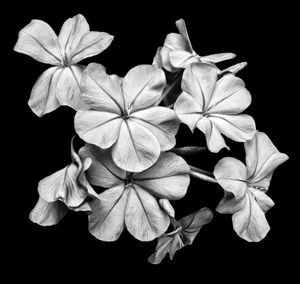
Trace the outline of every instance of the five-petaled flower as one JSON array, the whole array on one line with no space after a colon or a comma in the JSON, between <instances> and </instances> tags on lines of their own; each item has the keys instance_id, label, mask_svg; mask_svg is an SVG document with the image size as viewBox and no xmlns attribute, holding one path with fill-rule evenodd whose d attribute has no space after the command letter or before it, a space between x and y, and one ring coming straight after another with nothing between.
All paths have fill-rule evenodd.
<instances>
[{"instance_id":1,"label":"five-petaled flower","mask_svg":"<svg viewBox=\"0 0 300 284\"><path fill-rule=\"evenodd\" d=\"M268 190L273 173L277 167L288 159L287 155L279 152L267 135L261 132L257 132L253 139L245 143L246 161L246 166L240 161L234 158L228 157L221 159L215 167L214 174L218 182L225 189L225 194L217 208L218 212L226 214L233 214L232 218L234 230L242 238L250 242L252 241L257 242L264 238L270 229L269 225L265 217L265 212L273 206L274 202L265 194Z\"/></svg>"},{"instance_id":2,"label":"five-petaled flower","mask_svg":"<svg viewBox=\"0 0 300 284\"><path fill-rule=\"evenodd\" d=\"M77 211L87 211L91 210L86 200L89 195L93 196L95 192L87 180L84 172L90 167L92 160L89 158L82 158L77 155L73 147L73 140L72 138L71 147L71 153L72 163L66 167L45 178L39 182L38 189L39 195L39 199L33 210L31 211L30 216L31 221L43 226L48 226L57 224L65 215L69 209Z\"/></svg>"},{"instance_id":3,"label":"five-petaled flower","mask_svg":"<svg viewBox=\"0 0 300 284\"><path fill-rule=\"evenodd\" d=\"M89 229L92 235L101 240L108 241L114 241L120 236L125 226L132 235L139 240L144 241L149 241L162 235L167 229L170 223L169 212L173 215L173 211L165 201L161 202L161 199L174 200L182 198L185 194L190 181L188 173L190 168L185 161L179 156L170 152L162 152L157 162L151 167L143 172L137 173L127 172L117 167L111 158L111 153L110 149L104 150L91 144L87 144L80 150L79 155L84 158L92 158L92 164L86 172L89 182L93 185L100 186L106 189L94 198L89 204L91 208L92 212L89 216Z\"/></svg>"},{"instance_id":4,"label":"five-petaled flower","mask_svg":"<svg viewBox=\"0 0 300 284\"><path fill-rule=\"evenodd\" d=\"M180 34L176 33L172 33L168 34L165 40L163 47L158 48L156 55L154 59L153 64L157 65L171 72L176 72L182 69L186 68L191 64L195 62L203 62L213 64L234 58L236 55L232 53L222 53L205 56L200 56L193 50L186 27L184 20L180 19L181 20L176 21L176 25Z\"/></svg>"},{"instance_id":5,"label":"five-petaled flower","mask_svg":"<svg viewBox=\"0 0 300 284\"><path fill-rule=\"evenodd\" d=\"M193 132L196 127L205 134L208 148L211 152L217 152L224 147L228 148L221 134L223 134L234 141L241 142L252 139L256 131L254 119L249 115L239 114L251 104L251 96L249 92L245 87L244 82L239 78L230 73L226 74L217 81L217 68L209 64L203 63L194 63L184 70L181 86L182 88L182 93L175 102L174 109L182 123L186 123Z\"/></svg>"},{"instance_id":6,"label":"five-petaled flower","mask_svg":"<svg viewBox=\"0 0 300 284\"><path fill-rule=\"evenodd\" d=\"M133 172L139 172L153 165L157 160L161 151L165 151L171 149L176 143L175 138L179 125L179 121L174 111L165 107L157 106L162 97L162 92L165 85L165 76L162 70L152 65L139 65L130 70L123 79L115 75L108 75L102 65L93 63L88 65L83 74L82 87L84 103L90 108L87 110L80 110L76 113L75 120L75 130L82 139L87 142L98 146L103 149L112 147L112 157L117 166L125 170Z\"/></svg>"},{"instance_id":7,"label":"five-petaled flower","mask_svg":"<svg viewBox=\"0 0 300 284\"><path fill-rule=\"evenodd\" d=\"M32 90L28 104L36 115L40 116L53 111L61 105L66 105L75 109L84 109L84 105L81 99L80 83L82 78L83 66L76 64L85 58L99 54L108 47L114 37L104 32L97 32L91 31L85 18L81 14L66 20L62 27L58 37L50 26L42 20L33 20L19 32L19 37L14 49L15 51L26 54L41 62L54 65L54 67L49 68L39 77Z\"/></svg>"}]
</instances>

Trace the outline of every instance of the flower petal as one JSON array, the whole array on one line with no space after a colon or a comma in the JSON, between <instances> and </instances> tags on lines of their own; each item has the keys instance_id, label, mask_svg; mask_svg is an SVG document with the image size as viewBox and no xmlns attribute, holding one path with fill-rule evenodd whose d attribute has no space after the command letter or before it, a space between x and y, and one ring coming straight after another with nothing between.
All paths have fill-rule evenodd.
<instances>
[{"instance_id":1,"label":"flower petal","mask_svg":"<svg viewBox=\"0 0 300 284\"><path fill-rule=\"evenodd\" d=\"M240 78L236 77L232 74L226 74L217 82L216 87L209 105L208 113L231 113L231 114L235 113L239 113L246 109L250 105L251 101L251 96L249 92L245 88L245 84Z\"/></svg>"},{"instance_id":2,"label":"flower petal","mask_svg":"<svg viewBox=\"0 0 300 284\"><path fill-rule=\"evenodd\" d=\"M65 57L66 57L68 62L71 63L70 59L72 56L73 51L74 51L84 34L88 33L90 29L85 17L80 14L79 14L71 18L70 18L64 22L64 23L60 31L58 38L59 46L60 44L61 53Z\"/></svg>"},{"instance_id":3,"label":"flower petal","mask_svg":"<svg viewBox=\"0 0 300 284\"><path fill-rule=\"evenodd\" d=\"M205 134L206 138L207 146L209 150L210 151L216 153L220 151L221 149L225 147L229 150L229 148L226 144L220 132L216 126L206 117L202 117L197 123L196 127L200 130Z\"/></svg>"},{"instance_id":4,"label":"flower petal","mask_svg":"<svg viewBox=\"0 0 300 284\"><path fill-rule=\"evenodd\" d=\"M201 63L193 63L184 71L182 79L182 90L191 95L199 105L203 111L206 110L209 105L209 103L213 94L217 79L217 68L209 64Z\"/></svg>"},{"instance_id":5,"label":"flower petal","mask_svg":"<svg viewBox=\"0 0 300 284\"><path fill-rule=\"evenodd\" d=\"M120 128L122 121L119 115L114 113L102 111L103 112L90 110L88 111L83 111L79 110L75 115L74 124L75 130L80 137L82 139L86 142L96 145L104 149L111 147L117 140L119 135Z\"/></svg>"},{"instance_id":6,"label":"flower petal","mask_svg":"<svg viewBox=\"0 0 300 284\"><path fill-rule=\"evenodd\" d=\"M138 186L134 184L134 187L128 188L128 199L126 208L125 213L125 220L126 226L129 232L137 239L141 241L150 241L162 235L167 229L169 225L170 220L167 214L160 208L158 203L156 199L149 193Z\"/></svg>"},{"instance_id":7,"label":"flower petal","mask_svg":"<svg viewBox=\"0 0 300 284\"><path fill-rule=\"evenodd\" d=\"M134 120L124 120L121 125L119 137L117 141L112 150L112 157L117 166L127 171L134 172L139 172L144 170L148 168L154 164L157 160L159 156L160 152L160 146L158 141L154 135L150 131L133 121Z\"/></svg>"},{"instance_id":8,"label":"flower petal","mask_svg":"<svg viewBox=\"0 0 300 284\"><path fill-rule=\"evenodd\" d=\"M191 53L187 51L181 50L172 50L174 51L170 51L169 56L171 65L175 68L186 68L193 63L198 61L197 57L195 56Z\"/></svg>"},{"instance_id":9,"label":"flower petal","mask_svg":"<svg viewBox=\"0 0 300 284\"><path fill-rule=\"evenodd\" d=\"M155 136L160 144L161 151L165 151L170 149L174 147L176 143L175 136L178 131L179 125L179 121L174 111L168 108L162 107L152 107L147 109L135 112L130 116L130 120L133 120L140 125L152 132Z\"/></svg>"},{"instance_id":10,"label":"flower petal","mask_svg":"<svg viewBox=\"0 0 300 284\"><path fill-rule=\"evenodd\" d=\"M164 47L166 47L170 50L183 50L185 51L192 52L190 49L189 42L181 35L177 33L169 33L166 37L164 44Z\"/></svg>"},{"instance_id":11,"label":"flower petal","mask_svg":"<svg viewBox=\"0 0 300 284\"><path fill-rule=\"evenodd\" d=\"M243 142L247 140L252 139L256 131L255 121L251 116L244 114L235 115L215 114L211 114L208 118L218 129L220 132L229 138L237 142Z\"/></svg>"},{"instance_id":12,"label":"flower petal","mask_svg":"<svg viewBox=\"0 0 300 284\"><path fill-rule=\"evenodd\" d=\"M153 264L157 264L161 263L161 262L170 250L172 244L174 240L174 237L164 236L163 236L158 239L158 241L155 251L148 259L149 263Z\"/></svg>"},{"instance_id":13,"label":"flower petal","mask_svg":"<svg viewBox=\"0 0 300 284\"><path fill-rule=\"evenodd\" d=\"M187 42L188 46L188 51L193 52L193 50L189 37L186 26L185 21L182 19L180 19L175 22L179 32L181 36L185 38Z\"/></svg>"},{"instance_id":14,"label":"flower petal","mask_svg":"<svg viewBox=\"0 0 300 284\"><path fill-rule=\"evenodd\" d=\"M63 61L60 51L58 42L57 37L55 33L51 27L46 23L40 20L32 20L30 23L21 30L20 29L18 40L14 48L15 51L18 52L23 53L30 56L36 60L45 63L53 65L60 65Z\"/></svg>"},{"instance_id":15,"label":"flower petal","mask_svg":"<svg viewBox=\"0 0 300 284\"><path fill-rule=\"evenodd\" d=\"M114 241L118 239L122 232L124 228L124 214L127 201L127 197L128 193L123 184L114 187L109 189L100 194L98 198L93 199L90 205L92 209L92 212L89 216L89 230L92 235L98 239L104 241Z\"/></svg>"},{"instance_id":16,"label":"flower petal","mask_svg":"<svg viewBox=\"0 0 300 284\"><path fill-rule=\"evenodd\" d=\"M95 32L91 31L83 35L79 43L75 49L72 52L71 62L74 64L86 58L94 56L102 52L106 49L108 48L114 38L113 36L107 33L103 32Z\"/></svg>"},{"instance_id":17,"label":"flower petal","mask_svg":"<svg viewBox=\"0 0 300 284\"><path fill-rule=\"evenodd\" d=\"M247 188L247 170L245 165L240 161L234 158L229 157L225 157L220 160L216 165L213 173L218 182L227 192L231 192L235 195L236 199L238 199L245 195Z\"/></svg>"},{"instance_id":18,"label":"flower petal","mask_svg":"<svg viewBox=\"0 0 300 284\"><path fill-rule=\"evenodd\" d=\"M247 62L240 62L242 63L238 63L220 71L219 75L220 75L224 74L228 72L233 74L234 75L247 66Z\"/></svg>"},{"instance_id":19,"label":"flower petal","mask_svg":"<svg viewBox=\"0 0 300 284\"><path fill-rule=\"evenodd\" d=\"M39 197L39 199L37 203L33 209L30 213L29 217L32 222L38 224L42 226L49 226L57 224L66 214L68 212L68 208L61 202L60 201L52 202L48 202L43 199L44 198Z\"/></svg>"},{"instance_id":20,"label":"flower petal","mask_svg":"<svg viewBox=\"0 0 300 284\"><path fill-rule=\"evenodd\" d=\"M123 91L126 101L126 106L130 111L131 113L135 111L147 108L152 106L161 99L162 93L165 86L166 81L164 73L161 69L153 65L140 65L131 69L126 75L123 80Z\"/></svg>"},{"instance_id":21,"label":"flower petal","mask_svg":"<svg viewBox=\"0 0 300 284\"><path fill-rule=\"evenodd\" d=\"M187 125L193 133L197 123L202 116L203 111L201 106L199 106L195 99L192 96L185 92L182 92L182 93L175 102L174 109L177 115L181 122Z\"/></svg>"},{"instance_id":22,"label":"flower petal","mask_svg":"<svg viewBox=\"0 0 300 284\"><path fill-rule=\"evenodd\" d=\"M174 218L175 216L175 211L173 207L169 201L168 199L159 199L159 204L164 211L171 217Z\"/></svg>"},{"instance_id":23,"label":"flower petal","mask_svg":"<svg viewBox=\"0 0 300 284\"><path fill-rule=\"evenodd\" d=\"M61 105L65 105L71 107L76 110L82 109L86 108L82 98L81 91L81 87L80 83L82 79L82 75L83 69L78 66L71 66L61 69L61 71L56 86L56 96L60 104Z\"/></svg>"},{"instance_id":24,"label":"flower petal","mask_svg":"<svg viewBox=\"0 0 300 284\"><path fill-rule=\"evenodd\" d=\"M60 75L61 69L57 67L52 67L43 72L42 74L38 79L33 87L28 104L32 110L36 115L40 117L44 115L57 109L60 105L57 99L55 94L56 86L58 79Z\"/></svg>"},{"instance_id":25,"label":"flower petal","mask_svg":"<svg viewBox=\"0 0 300 284\"><path fill-rule=\"evenodd\" d=\"M242 196L238 199L235 198L234 194L233 194L230 192L225 191L224 197L222 199L219 203L217 207L216 206L216 211L221 214L233 214L242 209L243 207L244 209L246 199Z\"/></svg>"},{"instance_id":26,"label":"flower petal","mask_svg":"<svg viewBox=\"0 0 300 284\"><path fill-rule=\"evenodd\" d=\"M137 184L146 190L161 198L172 199L179 199L183 197L186 193L190 181L189 174L189 167L183 158L173 153L167 152L162 152L158 160L152 167L141 173L138 173L133 176L134 179L132 183Z\"/></svg>"},{"instance_id":27,"label":"flower petal","mask_svg":"<svg viewBox=\"0 0 300 284\"><path fill-rule=\"evenodd\" d=\"M109 75L107 74L104 66L94 63L90 63L83 72L82 85L83 99L90 109L101 111L108 111L120 114L122 114L124 106L124 100L122 91L121 86L122 80L118 76L114 75Z\"/></svg>"},{"instance_id":28,"label":"flower petal","mask_svg":"<svg viewBox=\"0 0 300 284\"><path fill-rule=\"evenodd\" d=\"M269 225L265 217L264 211L260 207L256 201L252 193L248 191L245 197L245 206L239 211L235 213L232 217L233 225L234 229L239 236L249 242L258 242L264 238L270 229Z\"/></svg>"},{"instance_id":29,"label":"flower petal","mask_svg":"<svg viewBox=\"0 0 300 284\"><path fill-rule=\"evenodd\" d=\"M79 154L83 159L89 157L92 159L92 163L86 173L88 179L91 184L99 186L106 188L110 188L117 185L121 184L126 177L126 172L116 166L111 157L111 150L103 150L95 146L90 144L86 144L83 148L80 149Z\"/></svg>"},{"instance_id":30,"label":"flower petal","mask_svg":"<svg viewBox=\"0 0 300 284\"><path fill-rule=\"evenodd\" d=\"M270 209L275 205L272 199L269 197L263 192L259 190L252 188L250 188L250 189L254 196L256 201L263 211L266 212Z\"/></svg>"},{"instance_id":31,"label":"flower petal","mask_svg":"<svg viewBox=\"0 0 300 284\"><path fill-rule=\"evenodd\" d=\"M204 56L201 57L201 60L210 62L215 63L216 63L227 60L232 59L236 57L236 54L232 53L217 53L219 54L215 54Z\"/></svg>"},{"instance_id":32,"label":"flower petal","mask_svg":"<svg viewBox=\"0 0 300 284\"><path fill-rule=\"evenodd\" d=\"M245 144L246 157L246 161L248 172L248 176L250 180L253 185L261 186L268 189L273 172L277 167L288 159L287 155L279 152L267 135L265 133L257 131L254 137L251 141L247 141Z\"/></svg>"}]
</instances>

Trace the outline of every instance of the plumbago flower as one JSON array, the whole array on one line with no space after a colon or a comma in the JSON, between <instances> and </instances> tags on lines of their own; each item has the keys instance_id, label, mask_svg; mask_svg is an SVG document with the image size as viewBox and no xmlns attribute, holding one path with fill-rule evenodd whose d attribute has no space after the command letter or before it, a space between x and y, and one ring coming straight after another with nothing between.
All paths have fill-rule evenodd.
<instances>
[{"instance_id":1,"label":"plumbago flower","mask_svg":"<svg viewBox=\"0 0 300 284\"><path fill-rule=\"evenodd\" d=\"M84 108L80 93L80 84L84 67L76 64L85 58L99 54L108 47L114 37L104 32L97 32L91 31L85 18L80 14L64 22L58 37L50 26L42 20L33 20L19 32L19 37L14 49L15 51L26 54L43 63L54 65L54 67L49 68L39 77L32 90L28 104L36 115L41 116L54 110L61 105L65 105L73 108L76 110Z\"/></svg>"},{"instance_id":2,"label":"plumbago flower","mask_svg":"<svg viewBox=\"0 0 300 284\"><path fill-rule=\"evenodd\" d=\"M157 161L161 151L165 151L173 148L176 142L175 138L179 125L179 121L174 111L164 107L157 106L162 97L162 92L165 85L165 76L163 70L151 65L143 65L137 66L130 70L124 78L120 78L115 75L110 75L106 74L105 69L102 65L93 63L88 65L83 74L82 87L83 85L83 99L89 110L80 110L76 113L75 120L75 129L78 134L84 141L98 146L104 149L112 147L112 157L117 166L127 171L136 172L142 171L151 166Z\"/></svg>"},{"instance_id":3,"label":"plumbago flower","mask_svg":"<svg viewBox=\"0 0 300 284\"><path fill-rule=\"evenodd\" d=\"M182 89L182 93L175 102L174 109L180 120L188 126L192 132L196 127L205 134L208 148L212 152L217 152L224 147L229 149L221 135L222 134L235 141L242 142L252 139L256 131L254 119L249 115L239 114L251 104L251 94L246 90L244 82L239 78L230 73L226 74L217 81L217 68L209 64L203 63L194 63L184 71L181 85Z\"/></svg>"},{"instance_id":4,"label":"plumbago flower","mask_svg":"<svg viewBox=\"0 0 300 284\"><path fill-rule=\"evenodd\" d=\"M270 229L269 225L265 217L265 213L275 204L266 194L268 190L273 173L277 167L288 159L287 155L279 152L267 135L261 132L257 132L252 140L245 143L246 159L246 166L241 162L234 158L228 157L221 159L215 167L214 174L218 182L225 189L225 195L218 206L216 210L221 213L226 214L232 214L233 228L240 237L250 242L257 242L263 239Z\"/></svg>"},{"instance_id":5,"label":"plumbago flower","mask_svg":"<svg viewBox=\"0 0 300 284\"><path fill-rule=\"evenodd\" d=\"M193 50L186 27L184 20L181 19L175 22L179 32L180 33L172 33L168 34L165 40L163 47L158 48L158 50L153 62L153 63L171 72L177 72L183 68L187 68L191 64L195 62L204 62L212 64L231 59L235 57L236 55L232 53L222 53L205 56L200 56Z\"/></svg>"},{"instance_id":6,"label":"plumbago flower","mask_svg":"<svg viewBox=\"0 0 300 284\"><path fill-rule=\"evenodd\" d=\"M191 245L202 227L210 222L213 218L213 214L209 208L203 208L198 211L180 219L181 220L177 221L173 218L174 226L175 230L160 237L159 237L155 252L147 260L152 264L159 264L163 260L168 252L171 260L172 260L177 250L179 250L187 245Z\"/></svg>"},{"instance_id":7,"label":"plumbago flower","mask_svg":"<svg viewBox=\"0 0 300 284\"><path fill-rule=\"evenodd\" d=\"M89 215L89 232L98 239L105 241L115 241L121 234L125 226L132 235L139 240L144 241L149 241L162 235L168 228L170 221L168 213L174 216L174 211L168 201L182 198L185 194L190 181L188 173L190 168L185 161L180 157L173 153L167 152L162 152L157 162L151 167L143 172L137 173L127 172L117 167L111 158L111 149L105 150L90 144L88 144L80 150L79 154L83 159L92 158L92 164L87 171L87 178L92 185L100 186L106 189L92 200L90 204L92 214Z\"/></svg>"},{"instance_id":8,"label":"plumbago flower","mask_svg":"<svg viewBox=\"0 0 300 284\"><path fill-rule=\"evenodd\" d=\"M68 166L49 176L40 181L38 187L39 199L36 205L30 214L31 221L43 226L48 226L57 224L65 215L69 209L77 211L88 211L91 209L85 201L89 195L95 195L94 191L86 179L84 172L90 167L92 160L89 158L80 158L73 149L73 140L72 138L71 147L71 153L72 163Z\"/></svg>"}]
</instances>

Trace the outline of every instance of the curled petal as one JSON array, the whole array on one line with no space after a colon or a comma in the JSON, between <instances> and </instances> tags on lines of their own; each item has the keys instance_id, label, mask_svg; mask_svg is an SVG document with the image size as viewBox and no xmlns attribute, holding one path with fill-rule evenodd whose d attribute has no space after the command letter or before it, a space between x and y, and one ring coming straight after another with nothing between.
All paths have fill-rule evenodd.
<instances>
[{"instance_id":1,"label":"curled petal","mask_svg":"<svg viewBox=\"0 0 300 284\"><path fill-rule=\"evenodd\" d=\"M86 142L96 145L101 148L106 149L112 146L116 142L118 138L122 120L119 115L114 113L102 111L103 112L90 110L88 111L82 111L80 110L76 113L74 121L75 129L78 135Z\"/></svg>"},{"instance_id":2,"label":"curled petal","mask_svg":"<svg viewBox=\"0 0 300 284\"><path fill-rule=\"evenodd\" d=\"M191 53L187 51L181 50L172 50L174 51L170 51L169 56L171 65L175 68L186 68L193 63L199 61L196 56Z\"/></svg>"},{"instance_id":3,"label":"curled petal","mask_svg":"<svg viewBox=\"0 0 300 284\"><path fill-rule=\"evenodd\" d=\"M247 66L247 62L240 62L242 63L238 63L220 71L219 75L220 75L224 74L228 72L234 75L240 71Z\"/></svg>"},{"instance_id":4,"label":"curled petal","mask_svg":"<svg viewBox=\"0 0 300 284\"><path fill-rule=\"evenodd\" d=\"M42 21L38 20L32 20L30 23L21 30L20 29L18 40L14 48L15 51L28 55L35 59L35 60L53 65L60 65L63 61L62 56L60 52L59 45L56 34L50 26L46 23Z\"/></svg>"},{"instance_id":5,"label":"curled petal","mask_svg":"<svg viewBox=\"0 0 300 284\"><path fill-rule=\"evenodd\" d=\"M229 138L237 142L243 142L252 139L256 131L255 121L251 116L244 114L234 115L214 114L209 115L209 120L217 127L220 132Z\"/></svg>"},{"instance_id":6,"label":"curled petal","mask_svg":"<svg viewBox=\"0 0 300 284\"><path fill-rule=\"evenodd\" d=\"M42 226L49 226L57 224L66 214L68 210L67 206L65 206L62 202L58 201L54 202L48 202L43 199L44 198L39 197L39 199L37 203L33 209L30 213L29 217L32 222L38 224Z\"/></svg>"},{"instance_id":7,"label":"curled petal","mask_svg":"<svg viewBox=\"0 0 300 284\"><path fill-rule=\"evenodd\" d=\"M173 242L177 242L178 239L175 240L174 237L167 236L163 236L159 238L158 241L155 251L148 259L149 263L154 264L159 264L169 252ZM174 248L174 245L173 246Z\"/></svg>"},{"instance_id":8,"label":"curled petal","mask_svg":"<svg viewBox=\"0 0 300 284\"><path fill-rule=\"evenodd\" d=\"M189 45L189 43L182 35L175 33L171 33L167 35L164 43L164 47L166 47L170 50L168 51L175 50L182 50L186 51L191 52Z\"/></svg>"},{"instance_id":9,"label":"curled petal","mask_svg":"<svg viewBox=\"0 0 300 284\"><path fill-rule=\"evenodd\" d=\"M148 168L154 164L157 160L159 156L160 152L160 145L157 139L152 132L136 123L135 121L129 119L122 122L118 139L112 150L112 157L117 166L118 166L124 170L132 172L139 172L144 170Z\"/></svg>"},{"instance_id":10,"label":"curled petal","mask_svg":"<svg viewBox=\"0 0 300 284\"><path fill-rule=\"evenodd\" d=\"M160 208L158 203L154 197L149 193L138 186L134 185L135 186L129 188L128 197L125 213L125 220L126 226L129 232L136 238L141 241L150 241L162 235L167 229L169 225L170 220L167 214Z\"/></svg>"},{"instance_id":11,"label":"curled petal","mask_svg":"<svg viewBox=\"0 0 300 284\"><path fill-rule=\"evenodd\" d=\"M197 122L196 127L200 130L205 134L206 138L207 148L208 146L209 151L216 153L220 151L224 147L229 150L229 148L226 144L220 132L213 122L212 123L207 117L203 117Z\"/></svg>"},{"instance_id":12,"label":"curled petal","mask_svg":"<svg viewBox=\"0 0 300 284\"><path fill-rule=\"evenodd\" d=\"M168 153L162 152L157 162L150 168L143 172L134 175L134 183L151 192L161 198L172 199L178 199L182 198L185 194L190 181L189 174L189 167L183 158L173 153Z\"/></svg>"},{"instance_id":13,"label":"curled petal","mask_svg":"<svg viewBox=\"0 0 300 284\"><path fill-rule=\"evenodd\" d=\"M161 207L170 217L174 218L175 216L175 211L168 199L159 199L159 204Z\"/></svg>"},{"instance_id":14,"label":"curled petal","mask_svg":"<svg viewBox=\"0 0 300 284\"><path fill-rule=\"evenodd\" d=\"M147 108L155 105L161 98L163 90L165 86L166 81L164 73L161 69L153 65L140 65L131 69L126 75L123 80L123 92L125 97L126 103L126 107L131 113L135 111Z\"/></svg>"},{"instance_id":15,"label":"curled petal","mask_svg":"<svg viewBox=\"0 0 300 284\"><path fill-rule=\"evenodd\" d=\"M133 119L137 123L152 132L155 136L160 144L161 151L165 151L170 149L174 147L176 143L175 136L178 130L179 126L179 121L174 111L168 108L162 107L154 107L133 113L129 120Z\"/></svg>"},{"instance_id":16,"label":"curled petal","mask_svg":"<svg viewBox=\"0 0 300 284\"><path fill-rule=\"evenodd\" d=\"M175 22L178 29L178 32L179 30L181 36L184 37L187 42L188 46L187 45L188 51L193 52L193 50L189 37L186 26L185 21L182 19L180 19Z\"/></svg>"},{"instance_id":17,"label":"curled petal","mask_svg":"<svg viewBox=\"0 0 300 284\"><path fill-rule=\"evenodd\" d=\"M220 160L216 165L213 173L219 184L228 192L233 193L236 199L240 199L243 195L244 196L247 189L247 170L245 165L240 161L234 158L227 157Z\"/></svg>"},{"instance_id":18,"label":"curled petal","mask_svg":"<svg viewBox=\"0 0 300 284\"><path fill-rule=\"evenodd\" d=\"M60 75L61 69L57 67L52 67L43 72L33 87L28 104L32 110L36 115L40 117L48 113L53 111L58 108L60 104L56 97L56 86Z\"/></svg>"},{"instance_id":19,"label":"curled petal","mask_svg":"<svg viewBox=\"0 0 300 284\"><path fill-rule=\"evenodd\" d=\"M231 59L235 58L236 56L236 54L232 53L217 53L219 54L214 54L201 57L201 60L205 62L207 61L209 62L216 63Z\"/></svg>"}]
</instances>

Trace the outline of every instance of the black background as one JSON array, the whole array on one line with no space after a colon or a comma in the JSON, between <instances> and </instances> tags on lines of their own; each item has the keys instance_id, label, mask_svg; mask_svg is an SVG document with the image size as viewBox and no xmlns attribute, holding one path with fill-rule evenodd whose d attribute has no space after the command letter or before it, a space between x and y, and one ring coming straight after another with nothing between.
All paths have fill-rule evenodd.
<instances>
[{"instance_id":1,"label":"black background","mask_svg":"<svg viewBox=\"0 0 300 284\"><path fill-rule=\"evenodd\" d=\"M297 120L292 120L291 104L296 103L296 94L291 89L293 85L291 66L296 58L291 50L296 33L292 31L293 25L292 7L273 4L264 6L247 3L234 4L228 3L221 5L216 2L209 4L183 1L178 4L174 2L162 7L163 3L147 2L121 4L113 2L104 4L99 1L95 4L85 3L68 5L40 2L36 5L16 5L7 11L11 19L4 27L6 34L5 72L8 76L3 83L10 88L2 94L9 101L1 107L5 115L3 126L9 126L5 133L5 142L12 150L5 145L3 152L8 157L5 192L8 196L3 201L9 208L3 210L4 234L9 239L4 243L7 249L5 261L11 272L11 277L20 275L25 279L40 279L39 272L48 278L65 277L86 277L86 281L104 281L103 276L113 281L120 276L125 279L144 281L152 278L160 280L162 275L169 277L185 277L186 281L190 280L199 281L221 279L232 282L253 279L257 281L275 276L291 277L297 260L293 260L297 247L292 244L297 231L292 205L294 193L300 187L291 184L291 164L295 156L293 142L296 138ZM140 64L151 64L157 48L163 44L166 34L176 31L175 21L180 18L185 19L193 47L199 55L205 55L222 52L235 52L238 58L218 65L225 68L235 63L247 61L249 65L238 74L245 82L252 95L252 105L244 112L254 117L258 130L266 132L278 149L290 156L290 160L276 170L268 194L276 204L266 215L272 230L261 243L249 243L239 238L233 230L230 216L216 213L212 222L201 230L193 245L178 251L172 263L167 256L159 266L148 265L147 258L154 250L156 242L144 243L137 241L125 230L118 241L111 243L100 242L88 233L87 216L83 213L70 212L58 225L51 227L41 227L30 222L28 215L38 199L37 186L38 181L70 163L69 147L71 138L75 134L73 126L74 110L63 107L39 119L27 105L31 89L40 74L49 67L25 55L16 53L12 50L17 38L18 31L34 19L40 19L46 22L58 33L64 20L79 13L85 16L92 30L107 32L115 36L111 46L101 54L84 60L82 64L97 62L105 66L109 74L113 73L123 76L133 67ZM205 206L213 210L223 196L223 190L217 185L192 179L187 195L182 199L173 203L178 219ZM232 151L223 150L217 154L206 152L187 160L191 164L212 172L219 158L231 156L244 160L243 144L225 139ZM196 130L193 136L185 126L181 124L177 139L178 145L205 145L204 135ZM82 145L78 138L75 145L77 149Z\"/></svg>"}]
</instances>

